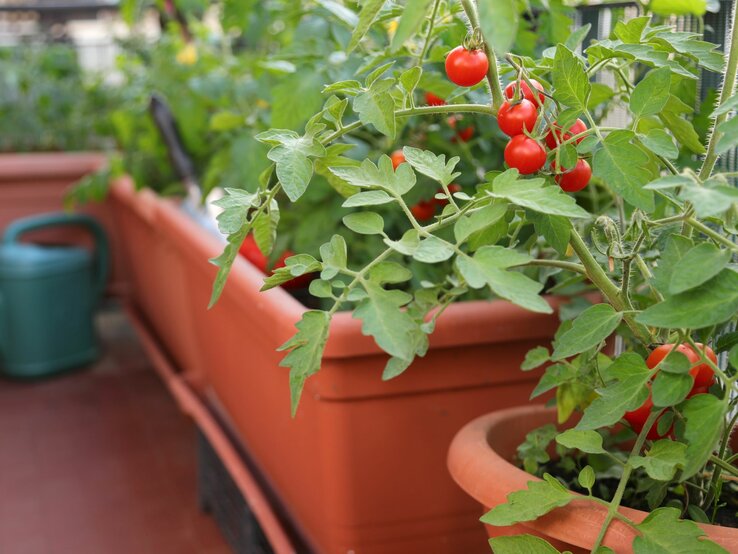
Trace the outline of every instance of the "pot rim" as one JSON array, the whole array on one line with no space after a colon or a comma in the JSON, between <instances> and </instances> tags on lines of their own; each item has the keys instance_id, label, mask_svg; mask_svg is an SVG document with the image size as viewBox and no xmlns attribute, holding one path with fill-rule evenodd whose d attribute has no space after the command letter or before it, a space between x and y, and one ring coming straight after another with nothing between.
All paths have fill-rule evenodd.
<instances>
[{"instance_id":1,"label":"pot rim","mask_svg":"<svg viewBox=\"0 0 738 554\"><path fill-rule=\"evenodd\" d=\"M0 183L10 181L22 180L31 182L43 179L59 179L80 177L99 170L107 164L107 157L104 152L88 151L78 152L38 152L0 153Z\"/></svg>"},{"instance_id":2,"label":"pot rim","mask_svg":"<svg viewBox=\"0 0 738 554\"><path fill-rule=\"evenodd\" d=\"M509 493L526 488L528 482L541 480L517 467L496 451L490 441L491 434L507 429L520 430L512 422L536 420L535 425L526 426L526 433L541 424L556 421L556 409L543 406L519 406L490 413L473 420L461 429L454 438L449 449L447 464L452 477L461 488L487 509L503 503ZM607 511L605 506L582 500L574 500L568 506L555 509L539 519L521 524L523 528L581 548L591 548L596 539ZM618 520L614 520L608 530L604 544L619 552L632 550L632 541L636 534L634 530ZM738 552L738 529L706 524L698 524L712 539L731 551ZM649 513L622 506L620 513L636 522L642 521ZM518 442L522 442L524 436L520 436Z\"/></svg>"}]
</instances>

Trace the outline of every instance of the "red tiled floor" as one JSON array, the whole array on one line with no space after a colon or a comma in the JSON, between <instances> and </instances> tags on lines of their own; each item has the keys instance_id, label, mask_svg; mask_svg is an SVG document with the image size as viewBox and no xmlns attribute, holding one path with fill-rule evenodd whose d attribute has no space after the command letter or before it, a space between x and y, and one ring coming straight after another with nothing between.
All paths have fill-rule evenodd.
<instances>
[{"instance_id":1,"label":"red tiled floor","mask_svg":"<svg viewBox=\"0 0 738 554\"><path fill-rule=\"evenodd\" d=\"M119 310L107 308L98 319L104 345L104 355L94 367L42 381L27 383L0 379L0 554L225 554L230 552L211 518L199 512L196 491L195 431L192 422L182 415L151 368L127 321Z\"/></svg>"}]
</instances>

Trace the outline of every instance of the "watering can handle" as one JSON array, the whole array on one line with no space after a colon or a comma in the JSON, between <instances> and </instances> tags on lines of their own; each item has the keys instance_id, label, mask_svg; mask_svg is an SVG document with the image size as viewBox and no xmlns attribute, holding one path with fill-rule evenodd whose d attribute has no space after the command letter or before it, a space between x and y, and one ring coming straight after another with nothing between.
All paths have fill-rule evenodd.
<instances>
[{"instance_id":1,"label":"watering can handle","mask_svg":"<svg viewBox=\"0 0 738 554\"><path fill-rule=\"evenodd\" d=\"M94 255L96 260L95 280L94 287L95 298L99 298L104 291L108 276L109 268L109 243L105 232L98 222L90 216L79 214L54 213L24 218L13 223L7 227L3 237L3 244L10 244L17 243L22 235L28 232L45 228L63 226L70 226L83 227L92 235L95 245Z\"/></svg>"}]
</instances>

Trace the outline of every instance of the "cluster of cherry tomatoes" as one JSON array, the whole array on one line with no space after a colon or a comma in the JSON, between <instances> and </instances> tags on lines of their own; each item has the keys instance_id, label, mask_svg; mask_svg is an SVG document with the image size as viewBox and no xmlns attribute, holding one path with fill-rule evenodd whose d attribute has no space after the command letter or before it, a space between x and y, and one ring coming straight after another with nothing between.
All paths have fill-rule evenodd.
<instances>
[{"instance_id":1,"label":"cluster of cherry tomatoes","mask_svg":"<svg viewBox=\"0 0 738 554\"><path fill-rule=\"evenodd\" d=\"M244 241L239 249L239 253L262 272L268 275L272 273L268 268L268 258L262 253L257 244L253 234L249 234ZM304 274L280 285L284 288L289 289L298 289L307 287L315 277L315 274ZM286 266L286 259L294 255L291 250L286 250L275 263L272 270L275 270Z\"/></svg>"},{"instance_id":2,"label":"cluster of cherry tomatoes","mask_svg":"<svg viewBox=\"0 0 738 554\"><path fill-rule=\"evenodd\" d=\"M429 220L435 216L437 208L441 208L449 203L449 199L445 198L438 199L434 198L420 201L409 209L417 221L425 221ZM406 161L404 154L400 149L393 151L390 157L392 162L393 168L397 169L398 166ZM461 186L457 184L449 184L448 189L450 194L461 191ZM438 188L437 193L445 194L442 188Z\"/></svg>"},{"instance_id":3,"label":"cluster of cherry tomatoes","mask_svg":"<svg viewBox=\"0 0 738 554\"><path fill-rule=\"evenodd\" d=\"M526 82L512 82L505 89L506 100L499 109L497 117L499 128L511 138L506 147L504 153L506 163L525 175L534 173L542 169L546 163L547 153L541 144L526 134L534 131L539 115L539 110L545 98L543 86L537 80L529 80L535 90L534 92ZM575 192L587 187L592 173L589 163L583 159L579 159L573 168L559 167L553 162L551 168L556 173L555 180L566 192ZM586 125L578 118L565 133L555 122L545 136L545 142L549 149L557 148L557 144L570 139L586 130ZM578 144L584 137L579 137L574 141Z\"/></svg>"},{"instance_id":4,"label":"cluster of cherry tomatoes","mask_svg":"<svg viewBox=\"0 0 738 554\"><path fill-rule=\"evenodd\" d=\"M698 363L702 356L690 346L682 344L674 348L674 344L665 344L654 349L646 360L646 364L649 369L655 368L673 349L687 357L692 367L689 372L693 380L693 385L687 396L688 399L697 394L707 393L709 389L715 382L713 369L707 362ZM626 413L624 418L631 426L635 432L640 433L654 405L650 392L647 400L637 409ZM658 432L658 419L646 435L649 440L657 440L673 434L673 425L669 430L662 434ZM717 358L711 347L696 342L698 347L713 364L717 364Z\"/></svg>"}]
</instances>

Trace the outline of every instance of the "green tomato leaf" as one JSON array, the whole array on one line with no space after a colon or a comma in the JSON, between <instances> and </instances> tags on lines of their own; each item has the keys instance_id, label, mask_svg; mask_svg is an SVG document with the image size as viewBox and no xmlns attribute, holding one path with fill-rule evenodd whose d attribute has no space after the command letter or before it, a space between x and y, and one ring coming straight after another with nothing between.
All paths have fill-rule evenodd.
<instances>
[{"instance_id":1,"label":"green tomato leaf","mask_svg":"<svg viewBox=\"0 0 738 554\"><path fill-rule=\"evenodd\" d=\"M521 365L521 370L528 371L536 368L547 362L550 358L548 348L541 346L539 346L528 351L522 364Z\"/></svg>"},{"instance_id":2,"label":"green tomato leaf","mask_svg":"<svg viewBox=\"0 0 738 554\"><path fill-rule=\"evenodd\" d=\"M556 508L566 505L576 497L551 476L546 474L543 481L529 481L527 489L513 492L507 497L507 503L499 505L488 512L481 518L481 522L495 526L509 526L521 522L532 521Z\"/></svg>"},{"instance_id":3,"label":"green tomato leaf","mask_svg":"<svg viewBox=\"0 0 738 554\"><path fill-rule=\"evenodd\" d=\"M394 79L382 79L373 82L368 90L356 96L353 100L353 104L354 110L358 113L360 121L366 125L371 124L381 133L393 139L395 138L396 130L396 123L394 110L395 106L394 100L391 94L391 90L395 83Z\"/></svg>"},{"instance_id":4,"label":"green tomato leaf","mask_svg":"<svg viewBox=\"0 0 738 554\"><path fill-rule=\"evenodd\" d=\"M359 166L337 167L331 167L330 171L338 177L355 187L364 188L382 189L403 195L414 187L416 182L416 176L409 164L401 164L395 171L388 156L384 155L379 160L377 165L366 159Z\"/></svg>"},{"instance_id":5,"label":"green tomato leaf","mask_svg":"<svg viewBox=\"0 0 738 554\"><path fill-rule=\"evenodd\" d=\"M387 284L395 284L405 282L412 278L412 272L404 266L395 262L384 261L371 268L367 276L368 279L380 285Z\"/></svg>"},{"instance_id":6,"label":"green tomato leaf","mask_svg":"<svg viewBox=\"0 0 738 554\"><path fill-rule=\"evenodd\" d=\"M636 468L644 468L649 477L658 481L667 481L672 480L678 468L683 468L686 462L685 456L687 447L685 444L671 440L659 440L653 444L651 448L646 452L646 456L634 456L630 458L630 463Z\"/></svg>"},{"instance_id":7,"label":"green tomato leaf","mask_svg":"<svg viewBox=\"0 0 738 554\"><path fill-rule=\"evenodd\" d=\"M652 70L639 82L631 93L630 102L630 109L634 116L639 117L654 115L660 113L668 101L670 93L671 70L665 66L661 68Z\"/></svg>"},{"instance_id":8,"label":"green tomato leaf","mask_svg":"<svg viewBox=\"0 0 738 554\"><path fill-rule=\"evenodd\" d=\"M681 477L682 481L691 477L701 470L716 447L724 427L724 420L727 407L725 403L711 394L697 394L684 403L682 413L686 420L684 432L684 438L687 442L686 461Z\"/></svg>"},{"instance_id":9,"label":"green tomato leaf","mask_svg":"<svg viewBox=\"0 0 738 554\"><path fill-rule=\"evenodd\" d=\"M454 233L456 240L460 243L464 241L471 235L495 224L503 218L507 212L508 204L502 202L486 206L471 214L459 217L454 225Z\"/></svg>"},{"instance_id":10,"label":"green tomato leaf","mask_svg":"<svg viewBox=\"0 0 738 554\"><path fill-rule=\"evenodd\" d=\"M518 179L518 171L514 169L509 169L493 179L491 191L486 191L489 196L496 198L502 198L522 207L541 213L573 218L589 218L589 214L577 204L573 197L563 192L558 185L545 186L545 179Z\"/></svg>"},{"instance_id":11,"label":"green tomato leaf","mask_svg":"<svg viewBox=\"0 0 738 554\"><path fill-rule=\"evenodd\" d=\"M437 156L433 152L406 146L403 151L407 162L417 171L444 185L450 184L460 173L454 171L455 167L461 158L453 157L447 163L444 155Z\"/></svg>"},{"instance_id":12,"label":"green tomato leaf","mask_svg":"<svg viewBox=\"0 0 738 554\"><path fill-rule=\"evenodd\" d=\"M538 294L543 287L541 283L532 280L521 273L513 271L505 271L510 267L523 264L530 260L529 256L498 246L485 246L476 251L473 257L463 254L457 256L456 263L459 270L472 288L480 288L488 285L493 293L516 304L529 310L541 313L552 313L552 309L546 301Z\"/></svg>"},{"instance_id":13,"label":"green tomato leaf","mask_svg":"<svg viewBox=\"0 0 738 554\"><path fill-rule=\"evenodd\" d=\"M718 274L726 267L731 258L731 252L727 250L721 250L710 243L705 242L699 244L685 253L683 257L676 263L672 271L669 287L669 294L677 294L694 288L704 283Z\"/></svg>"},{"instance_id":14,"label":"green tomato leaf","mask_svg":"<svg viewBox=\"0 0 738 554\"><path fill-rule=\"evenodd\" d=\"M598 304L588 308L575 319L570 329L557 339L552 359L558 361L590 349L598 345L613 333L622 319L622 313L615 311L613 307L608 304Z\"/></svg>"},{"instance_id":15,"label":"green tomato leaf","mask_svg":"<svg viewBox=\"0 0 738 554\"><path fill-rule=\"evenodd\" d=\"M706 539L706 533L694 521L680 520L680 509L664 507L652 511L636 528L640 534L633 541L633 554L729 554L726 550L715 543Z\"/></svg>"},{"instance_id":16,"label":"green tomato leaf","mask_svg":"<svg viewBox=\"0 0 738 554\"><path fill-rule=\"evenodd\" d=\"M345 240L342 236L336 234L332 236L331 240L327 243L321 245L320 250L321 258L323 262L324 268L321 274L321 278L326 279L331 279L337 275L339 271L346 268L347 262L347 248Z\"/></svg>"},{"instance_id":17,"label":"green tomato leaf","mask_svg":"<svg viewBox=\"0 0 738 554\"><path fill-rule=\"evenodd\" d=\"M684 400L694 384L694 378L687 374L681 374L665 372L659 372L653 382L652 389L652 399L655 406L660 407L667 407L675 405Z\"/></svg>"},{"instance_id":18,"label":"green tomato leaf","mask_svg":"<svg viewBox=\"0 0 738 554\"><path fill-rule=\"evenodd\" d=\"M663 295L667 296L675 266L679 261L693 246L693 242L688 238L681 235L674 234L669 237L663 250L658 265L654 270L653 284Z\"/></svg>"},{"instance_id":19,"label":"green tomato leaf","mask_svg":"<svg viewBox=\"0 0 738 554\"><path fill-rule=\"evenodd\" d=\"M638 135L638 138L645 147L655 153L668 159L675 159L678 155L679 152L671 136L662 129L654 128L649 131L646 135Z\"/></svg>"},{"instance_id":20,"label":"green tomato leaf","mask_svg":"<svg viewBox=\"0 0 738 554\"><path fill-rule=\"evenodd\" d=\"M566 383L573 381L576 377L576 369L569 365L555 364L546 368L545 372L534 390L530 395L530 399L535 398L556 387L562 386Z\"/></svg>"},{"instance_id":21,"label":"green tomato leaf","mask_svg":"<svg viewBox=\"0 0 738 554\"><path fill-rule=\"evenodd\" d=\"M296 413L306 379L320 369L323 353L328 337L331 318L329 314L323 311L310 310L304 313L301 320L296 324L298 331L292 338L277 349L281 351L290 350L280 363L280 367L290 367L291 408L293 417Z\"/></svg>"},{"instance_id":22,"label":"green tomato leaf","mask_svg":"<svg viewBox=\"0 0 738 554\"><path fill-rule=\"evenodd\" d=\"M560 255L564 256L567 250L569 242L571 230L571 225L568 219L563 216L550 215L532 211L527 212L528 219L533 222L537 234L541 235Z\"/></svg>"},{"instance_id":23,"label":"green tomato leaf","mask_svg":"<svg viewBox=\"0 0 738 554\"><path fill-rule=\"evenodd\" d=\"M603 446L603 438L599 433L593 430L584 430L570 429L560 434L556 437L556 442L564 447L572 449L577 449L583 452L591 454L598 454L605 453Z\"/></svg>"},{"instance_id":24,"label":"green tomato leaf","mask_svg":"<svg viewBox=\"0 0 738 554\"><path fill-rule=\"evenodd\" d=\"M483 33L493 50L501 53L510 51L515 41L518 32L519 24L519 10L517 2L513 0L496 0L493 2L479 2L478 7L480 26Z\"/></svg>"},{"instance_id":25,"label":"green tomato leaf","mask_svg":"<svg viewBox=\"0 0 738 554\"><path fill-rule=\"evenodd\" d=\"M738 202L738 188L717 184L712 180L705 181L705 186L700 186L695 183L691 183L691 186L684 187L679 194L679 198L686 200L693 204L696 215L701 218L708 217L724 213L734 204Z\"/></svg>"},{"instance_id":26,"label":"green tomato leaf","mask_svg":"<svg viewBox=\"0 0 738 554\"><path fill-rule=\"evenodd\" d=\"M718 126L717 131L720 135L716 147L718 153L723 153L738 146L738 117L732 117Z\"/></svg>"},{"instance_id":27,"label":"green tomato leaf","mask_svg":"<svg viewBox=\"0 0 738 554\"><path fill-rule=\"evenodd\" d=\"M555 91L554 97L560 102L579 113L586 111L591 88L591 84L583 63L576 55L563 44L558 44L556 50L553 65L553 83Z\"/></svg>"},{"instance_id":28,"label":"green tomato leaf","mask_svg":"<svg viewBox=\"0 0 738 554\"><path fill-rule=\"evenodd\" d=\"M594 469L590 465L586 465L580 472L578 476L578 481L581 486L586 489L591 493L592 488L595 483L596 477Z\"/></svg>"},{"instance_id":29,"label":"green tomato leaf","mask_svg":"<svg viewBox=\"0 0 738 554\"><path fill-rule=\"evenodd\" d=\"M294 202L300 198L307 188L313 174L313 163L310 157L322 157L326 155L326 150L318 140L311 134L300 136L293 131L276 129L268 131L255 136L261 142L274 146L268 151L268 158L276 163L276 174L287 196Z\"/></svg>"},{"instance_id":30,"label":"green tomato leaf","mask_svg":"<svg viewBox=\"0 0 738 554\"><path fill-rule=\"evenodd\" d=\"M585 409L583 417L577 425L576 429L587 430L610 426L618 422L627 411L631 411L642 405L647 400L648 392L646 385L651 375L642 357L635 353L629 352L618 357L608 368L608 374L616 380L603 388L597 390L599 396Z\"/></svg>"},{"instance_id":31,"label":"green tomato leaf","mask_svg":"<svg viewBox=\"0 0 738 554\"><path fill-rule=\"evenodd\" d=\"M648 168L649 158L647 154L637 146L632 143L633 133L625 130L611 132L604 140L601 149L596 152L593 159L593 174L607 183L608 186L633 206L650 213L654 208L653 192L643 188L651 181L652 173Z\"/></svg>"},{"instance_id":32,"label":"green tomato leaf","mask_svg":"<svg viewBox=\"0 0 738 554\"><path fill-rule=\"evenodd\" d=\"M431 234L428 238L421 240L412 255L415 260L426 263L437 263L445 261L452 257L455 251L453 245Z\"/></svg>"},{"instance_id":33,"label":"green tomato leaf","mask_svg":"<svg viewBox=\"0 0 738 554\"><path fill-rule=\"evenodd\" d=\"M355 207L386 204L393 201L392 197L382 190L362 192L352 195L343 202L342 207Z\"/></svg>"},{"instance_id":34,"label":"green tomato leaf","mask_svg":"<svg viewBox=\"0 0 738 554\"><path fill-rule=\"evenodd\" d=\"M360 234L366 235L383 234L384 222L382 216L374 212L357 212L346 215L343 219L344 225L353 231Z\"/></svg>"},{"instance_id":35,"label":"green tomato leaf","mask_svg":"<svg viewBox=\"0 0 738 554\"><path fill-rule=\"evenodd\" d=\"M408 0L405 6L397 28L391 42L391 51L395 52L410 38L416 35L427 15L428 9L434 0Z\"/></svg>"},{"instance_id":36,"label":"green tomato leaf","mask_svg":"<svg viewBox=\"0 0 738 554\"><path fill-rule=\"evenodd\" d=\"M713 278L696 288L670 297L661 302L651 306L636 316L636 321L646 325L670 329L681 328L698 329L725 322L736 314L738 307L738 273L726 268Z\"/></svg>"}]
</instances>

